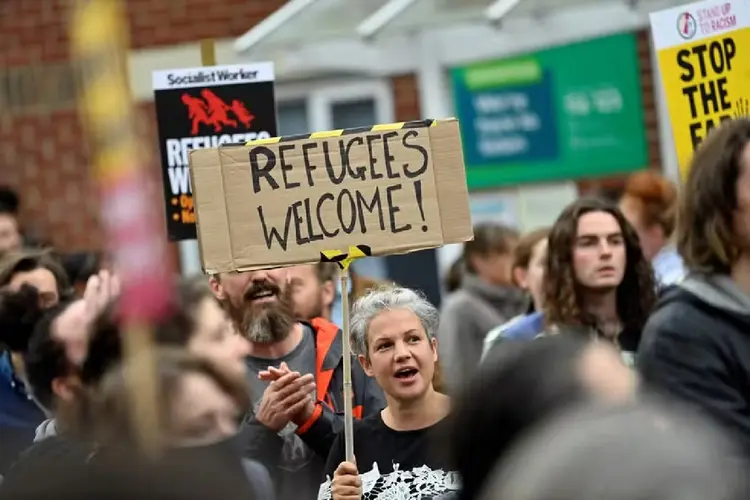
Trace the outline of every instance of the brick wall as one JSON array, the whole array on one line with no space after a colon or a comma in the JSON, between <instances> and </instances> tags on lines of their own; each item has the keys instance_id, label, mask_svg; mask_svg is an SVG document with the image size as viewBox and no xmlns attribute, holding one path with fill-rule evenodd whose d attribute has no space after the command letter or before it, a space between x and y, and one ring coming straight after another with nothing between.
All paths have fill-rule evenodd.
<instances>
[{"instance_id":1,"label":"brick wall","mask_svg":"<svg viewBox=\"0 0 750 500\"><path fill-rule=\"evenodd\" d=\"M24 225L64 250L98 249L102 247L102 234L98 224L98 205L88 175L89 155L82 137L73 101L57 88L45 90L46 99L39 99L36 106L8 108L8 103L0 103L4 113L0 121L0 184L9 184L18 190L22 198L21 220ZM35 72L34 85L50 80L49 75L65 72L68 58L66 22L70 0L2 0L0 6L0 81L13 86L14 102L32 84L22 76ZM284 0L127 0L132 47L137 48L184 43L206 38L237 37L283 4ZM156 148L153 105L142 105L139 110L142 127L155 154Z\"/></svg>"}]
</instances>

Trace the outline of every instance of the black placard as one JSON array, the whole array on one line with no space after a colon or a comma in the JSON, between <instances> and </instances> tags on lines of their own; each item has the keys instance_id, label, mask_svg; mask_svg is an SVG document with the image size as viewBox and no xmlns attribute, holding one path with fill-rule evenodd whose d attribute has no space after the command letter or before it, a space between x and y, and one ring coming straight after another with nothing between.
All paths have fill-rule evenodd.
<instances>
[{"instance_id":1,"label":"black placard","mask_svg":"<svg viewBox=\"0 0 750 500\"><path fill-rule=\"evenodd\" d=\"M169 241L196 239L195 217L188 165L189 149L234 144L243 144L250 140L277 136L277 127L274 94L273 66L270 62L244 65L207 67L161 71L154 73L154 94L163 178L165 209Z\"/></svg>"}]
</instances>

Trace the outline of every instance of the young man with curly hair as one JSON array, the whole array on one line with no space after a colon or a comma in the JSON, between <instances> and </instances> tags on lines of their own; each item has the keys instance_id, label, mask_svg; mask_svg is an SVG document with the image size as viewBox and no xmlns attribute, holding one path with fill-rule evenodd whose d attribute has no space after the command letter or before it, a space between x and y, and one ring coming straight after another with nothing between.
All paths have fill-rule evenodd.
<instances>
[{"instance_id":1,"label":"young man with curly hair","mask_svg":"<svg viewBox=\"0 0 750 500\"><path fill-rule=\"evenodd\" d=\"M656 301L656 291L652 268L643 255L637 235L616 206L598 198L585 197L574 201L560 215L549 233L544 289L544 310L529 316L506 331L504 338L529 339L544 333L551 334L563 328L567 331L578 331L582 335L611 342L620 348L626 361L632 362L640 343L642 329Z\"/></svg>"}]
</instances>

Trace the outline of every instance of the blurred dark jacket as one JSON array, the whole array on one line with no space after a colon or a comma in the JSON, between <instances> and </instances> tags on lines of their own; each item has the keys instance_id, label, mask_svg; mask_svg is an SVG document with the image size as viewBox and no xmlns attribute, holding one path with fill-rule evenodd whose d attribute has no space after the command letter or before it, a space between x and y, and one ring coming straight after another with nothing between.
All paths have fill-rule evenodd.
<instances>
[{"instance_id":1,"label":"blurred dark jacket","mask_svg":"<svg viewBox=\"0 0 750 500\"><path fill-rule=\"evenodd\" d=\"M744 449L746 457L750 459L750 298L727 276L690 275L683 281L664 290L656 309L646 324L637 358L637 365L645 383L668 396L683 399L731 432Z\"/></svg>"}]
</instances>

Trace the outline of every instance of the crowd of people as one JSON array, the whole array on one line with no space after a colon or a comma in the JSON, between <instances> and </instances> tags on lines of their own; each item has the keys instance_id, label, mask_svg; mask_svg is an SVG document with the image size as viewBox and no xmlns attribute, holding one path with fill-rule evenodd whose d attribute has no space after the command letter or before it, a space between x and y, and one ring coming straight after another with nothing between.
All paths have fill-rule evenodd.
<instances>
[{"instance_id":1,"label":"crowd of people","mask_svg":"<svg viewBox=\"0 0 750 500\"><path fill-rule=\"evenodd\" d=\"M750 300L750 119L723 122L696 151L687 180L679 190L653 170L633 173L617 201L589 195L569 204L551 226L522 234L497 224L480 224L446 279L447 294L439 310L417 290L355 276L351 290L340 289L336 264L329 263L174 279L171 312L153 327L154 351L149 380L159 394L155 407L136 412L134 374L143 373L146 352L125 352L123 320L117 309L120 286L117 272L100 259L76 268L53 251L37 248L19 231L16 202L0 204L0 498L232 498L290 500L399 500L416 499L507 500L656 499L740 500L750 493L745 473L750 453ZM351 344L354 462L345 454L343 341ZM343 338L341 297L351 296L349 338ZM145 448L143 424L153 423Z\"/></svg>"}]
</instances>

